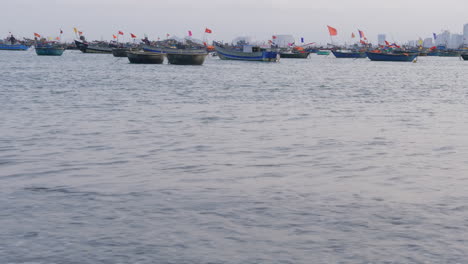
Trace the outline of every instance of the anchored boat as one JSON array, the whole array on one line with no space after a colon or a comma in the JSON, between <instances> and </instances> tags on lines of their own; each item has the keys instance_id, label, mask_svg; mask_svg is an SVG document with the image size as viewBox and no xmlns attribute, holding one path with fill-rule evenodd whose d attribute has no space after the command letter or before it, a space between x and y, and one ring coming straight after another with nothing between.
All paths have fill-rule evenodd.
<instances>
[{"instance_id":1,"label":"anchored boat","mask_svg":"<svg viewBox=\"0 0 468 264\"><path fill-rule=\"evenodd\" d=\"M460 55L462 59L466 61L467 59L468 61L468 53L462 52Z\"/></svg>"},{"instance_id":2,"label":"anchored boat","mask_svg":"<svg viewBox=\"0 0 468 264\"><path fill-rule=\"evenodd\" d=\"M126 53L130 63L143 64L162 64L164 60L165 54L161 53L157 53L140 51L130 51Z\"/></svg>"},{"instance_id":3,"label":"anchored boat","mask_svg":"<svg viewBox=\"0 0 468 264\"><path fill-rule=\"evenodd\" d=\"M112 53L114 57L127 57L127 54L130 50L130 48L122 47L118 47L120 48L114 48L112 49Z\"/></svg>"},{"instance_id":4,"label":"anchored boat","mask_svg":"<svg viewBox=\"0 0 468 264\"><path fill-rule=\"evenodd\" d=\"M330 50L318 50L317 53L317 55L330 55L331 51L330 53Z\"/></svg>"},{"instance_id":5,"label":"anchored boat","mask_svg":"<svg viewBox=\"0 0 468 264\"><path fill-rule=\"evenodd\" d=\"M29 46L25 45L21 43L12 35L11 35L2 41L0 39L0 50L19 51L24 51L29 49Z\"/></svg>"},{"instance_id":6,"label":"anchored boat","mask_svg":"<svg viewBox=\"0 0 468 264\"><path fill-rule=\"evenodd\" d=\"M414 61L414 59L418 57L418 53L414 53L400 52L397 53L393 52L373 51L369 51L371 52L366 52L367 55L370 60L375 61L393 61L406 62L410 62Z\"/></svg>"},{"instance_id":7,"label":"anchored boat","mask_svg":"<svg viewBox=\"0 0 468 264\"><path fill-rule=\"evenodd\" d=\"M365 58L367 57L366 52L362 51L346 50L332 50L332 52L336 58Z\"/></svg>"},{"instance_id":8,"label":"anchored boat","mask_svg":"<svg viewBox=\"0 0 468 264\"><path fill-rule=\"evenodd\" d=\"M166 54L169 64L182 65L202 65L208 53L206 50L200 50L180 49L176 49L168 52Z\"/></svg>"},{"instance_id":9,"label":"anchored boat","mask_svg":"<svg viewBox=\"0 0 468 264\"><path fill-rule=\"evenodd\" d=\"M112 50L113 46L106 42L96 42L88 43L82 35L79 40L75 40L75 44L81 52L86 53L107 54L112 54Z\"/></svg>"},{"instance_id":10,"label":"anchored boat","mask_svg":"<svg viewBox=\"0 0 468 264\"><path fill-rule=\"evenodd\" d=\"M58 43L52 42L47 42L45 43L39 43L35 45L35 50L37 55L42 56L61 56L65 50L64 46Z\"/></svg>"},{"instance_id":11,"label":"anchored boat","mask_svg":"<svg viewBox=\"0 0 468 264\"><path fill-rule=\"evenodd\" d=\"M220 44L215 42L214 45L216 52L221 59L226 60L233 60L256 61L275 62L279 61L280 55L278 52L270 49L264 48L258 46L248 45L235 46L227 45Z\"/></svg>"}]
</instances>

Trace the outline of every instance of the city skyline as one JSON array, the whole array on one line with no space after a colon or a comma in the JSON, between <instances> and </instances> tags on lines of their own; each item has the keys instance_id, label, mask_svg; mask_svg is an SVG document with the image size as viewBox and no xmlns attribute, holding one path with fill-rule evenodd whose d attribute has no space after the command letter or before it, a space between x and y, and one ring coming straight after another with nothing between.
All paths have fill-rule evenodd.
<instances>
[{"instance_id":1,"label":"city skyline","mask_svg":"<svg viewBox=\"0 0 468 264\"><path fill-rule=\"evenodd\" d=\"M279 0L248 2L244 0L238 1L223 1L201 0L195 3L183 0L177 2L141 0L132 1L124 0L111 1L107 0L96 1L84 0L79 2L50 0L37 1L29 0L19 0L5 4L7 12L0 17L0 32L4 38L9 31L18 36L32 38L34 32L47 36L56 36L61 28L64 32L63 39L68 41L74 38L73 27L79 28L90 39L101 39L108 40L119 30L136 34L139 38L146 34L152 39L165 38L166 34L173 36L184 37L190 29L195 38L202 38L205 27L212 29L214 34L209 35L209 40L222 40L228 42L239 36L250 36L259 41L265 41L278 34L291 34L297 39L304 38L306 42L330 43L326 26L330 25L338 29L338 36L334 38L336 42L351 42L351 32L356 34L358 29L364 31L370 42L376 43L378 34L386 34L389 41L402 43L420 38L424 39L448 29L451 33L462 33L464 24L468 21L462 11L468 4L450 0L444 6L457 5L457 9L450 8L428 7L430 3L418 0L408 3L398 0L391 3L376 3L367 0L349 1L314 1L314 3L299 0L291 1Z\"/></svg>"}]
</instances>

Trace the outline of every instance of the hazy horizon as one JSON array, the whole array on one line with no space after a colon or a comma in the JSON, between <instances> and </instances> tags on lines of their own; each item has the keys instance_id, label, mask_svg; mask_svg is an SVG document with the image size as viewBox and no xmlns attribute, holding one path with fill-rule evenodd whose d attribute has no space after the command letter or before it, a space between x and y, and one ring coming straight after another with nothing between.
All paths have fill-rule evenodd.
<instances>
[{"instance_id":1,"label":"hazy horizon","mask_svg":"<svg viewBox=\"0 0 468 264\"><path fill-rule=\"evenodd\" d=\"M152 39L165 38L166 34L183 37L191 30L194 38L202 38L205 27L212 29L214 33L209 35L209 40L218 40L229 41L239 36L250 36L258 40L266 40L277 34L291 34L297 39L304 37L306 42L326 43L330 40L326 26L330 25L338 29L338 36L334 41L343 43L351 41L351 32L357 33L358 28L363 30L370 41L375 43L378 33L384 33L390 41L404 42L421 38L431 37L433 32L438 33L446 29L454 33L461 33L464 25L468 20L463 10L468 7L468 3L450 0L444 2L444 7L439 7L436 2L417 0L407 3L402 0L396 0L389 3L377 3L368 0L346 1L317 1L312 2L301 0L263 0L252 2L243 0L227 1L200 0L196 2L181 0L176 2L165 0L156 2L148 0L104 0L98 1L84 0L80 1L56 0L17 0L13 2L3 3L4 13L0 18L0 35L3 39L10 32L20 37L33 37L33 32L52 37L57 36L60 29L64 31L63 39L69 41L74 38L73 27L77 28L85 34L88 39L101 39L110 40L118 30L125 31L128 40L128 33L135 33L139 38L146 34Z\"/></svg>"}]
</instances>

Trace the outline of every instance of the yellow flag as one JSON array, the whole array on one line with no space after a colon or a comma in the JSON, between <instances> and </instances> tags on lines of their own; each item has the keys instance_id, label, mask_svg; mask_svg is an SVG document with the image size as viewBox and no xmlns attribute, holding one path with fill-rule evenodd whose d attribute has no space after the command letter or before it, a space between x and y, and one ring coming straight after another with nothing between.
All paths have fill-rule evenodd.
<instances>
[{"instance_id":1,"label":"yellow flag","mask_svg":"<svg viewBox=\"0 0 468 264\"><path fill-rule=\"evenodd\" d=\"M75 34L76 33L78 32L78 31L76 27L74 29Z\"/></svg>"}]
</instances>

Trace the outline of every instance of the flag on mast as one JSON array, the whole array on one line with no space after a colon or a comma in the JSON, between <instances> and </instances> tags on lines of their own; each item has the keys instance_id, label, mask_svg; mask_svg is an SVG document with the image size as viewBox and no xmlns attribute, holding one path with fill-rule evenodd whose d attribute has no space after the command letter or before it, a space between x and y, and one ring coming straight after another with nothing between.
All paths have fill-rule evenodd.
<instances>
[{"instance_id":1,"label":"flag on mast","mask_svg":"<svg viewBox=\"0 0 468 264\"><path fill-rule=\"evenodd\" d=\"M205 28L205 33L207 33L211 34L212 32L212 30L208 28Z\"/></svg>"},{"instance_id":2,"label":"flag on mast","mask_svg":"<svg viewBox=\"0 0 468 264\"><path fill-rule=\"evenodd\" d=\"M364 38L365 38L364 32L358 29L359 34L361 39Z\"/></svg>"},{"instance_id":3,"label":"flag on mast","mask_svg":"<svg viewBox=\"0 0 468 264\"><path fill-rule=\"evenodd\" d=\"M336 36L338 32L337 31L336 29L332 27L327 25L329 32L330 36Z\"/></svg>"},{"instance_id":4,"label":"flag on mast","mask_svg":"<svg viewBox=\"0 0 468 264\"><path fill-rule=\"evenodd\" d=\"M192 31L190 29L188 32L189 37L192 37Z\"/></svg>"},{"instance_id":5,"label":"flag on mast","mask_svg":"<svg viewBox=\"0 0 468 264\"><path fill-rule=\"evenodd\" d=\"M355 34L353 32L351 35L351 38L355 38Z\"/></svg>"},{"instance_id":6,"label":"flag on mast","mask_svg":"<svg viewBox=\"0 0 468 264\"><path fill-rule=\"evenodd\" d=\"M41 38L41 35L37 33L34 33L34 36L38 38Z\"/></svg>"}]
</instances>

